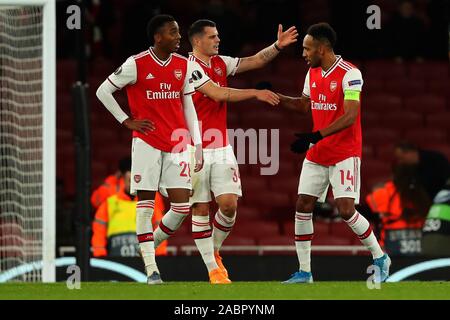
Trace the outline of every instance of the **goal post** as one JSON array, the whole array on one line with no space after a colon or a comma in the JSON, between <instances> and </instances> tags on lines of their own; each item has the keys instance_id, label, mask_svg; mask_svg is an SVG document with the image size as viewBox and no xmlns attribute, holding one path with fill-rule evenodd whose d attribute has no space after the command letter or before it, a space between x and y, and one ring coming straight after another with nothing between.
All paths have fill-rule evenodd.
<instances>
[{"instance_id":1,"label":"goal post","mask_svg":"<svg viewBox=\"0 0 450 320\"><path fill-rule=\"evenodd\" d=\"M0 0L0 7L0 127L1 168L0 179L2 186L0 197L0 275L23 266L32 266L33 271L13 280L55 282L56 214L56 37L56 19L55 0Z\"/></svg>"}]
</instances>

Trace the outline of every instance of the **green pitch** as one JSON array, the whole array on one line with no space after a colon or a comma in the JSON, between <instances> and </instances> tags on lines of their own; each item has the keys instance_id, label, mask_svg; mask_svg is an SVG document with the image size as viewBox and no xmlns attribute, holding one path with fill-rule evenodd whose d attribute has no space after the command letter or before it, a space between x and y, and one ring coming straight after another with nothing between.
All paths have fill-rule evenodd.
<instances>
[{"instance_id":1,"label":"green pitch","mask_svg":"<svg viewBox=\"0 0 450 320\"><path fill-rule=\"evenodd\" d=\"M267 300L336 299L436 299L450 299L450 282L424 282L410 282L388 283L381 284L381 288L369 290L364 282L316 282L312 284L292 285L284 285L277 282L235 282L229 285L219 285L213 286L205 282L170 282L156 286L150 286L138 283L112 282L81 283L81 289L68 290L65 283L46 284L8 283L0 284L0 299L117 299L121 300L132 299L173 300L200 300L204 299L219 300Z\"/></svg>"}]
</instances>

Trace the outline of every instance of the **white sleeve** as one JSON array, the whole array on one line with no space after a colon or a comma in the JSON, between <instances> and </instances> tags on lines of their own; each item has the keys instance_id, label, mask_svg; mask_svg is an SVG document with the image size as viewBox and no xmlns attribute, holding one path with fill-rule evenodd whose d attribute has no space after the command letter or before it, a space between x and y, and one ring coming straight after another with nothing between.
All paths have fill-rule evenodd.
<instances>
[{"instance_id":1,"label":"white sleeve","mask_svg":"<svg viewBox=\"0 0 450 320\"><path fill-rule=\"evenodd\" d=\"M362 91L363 82L362 75L359 69L353 68L346 72L346 73L343 78L342 83L342 87L344 92L347 90Z\"/></svg>"},{"instance_id":2,"label":"white sleeve","mask_svg":"<svg viewBox=\"0 0 450 320\"><path fill-rule=\"evenodd\" d=\"M220 55L226 66L226 75L229 76L229 75L234 76L239 66L240 60L240 58L235 58L228 56L224 56Z\"/></svg>"},{"instance_id":3,"label":"white sleeve","mask_svg":"<svg viewBox=\"0 0 450 320\"><path fill-rule=\"evenodd\" d=\"M99 87L96 92L96 96L114 117L121 123L129 117L121 108L115 99L113 94L117 89L107 78Z\"/></svg>"},{"instance_id":4,"label":"white sleeve","mask_svg":"<svg viewBox=\"0 0 450 320\"><path fill-rule=\"evenodd\" d=\"M309 69L306 75L303 90L302 95L308 97L309 99L310 95L310 82L309 80L310 76Z\"/></svg>"},{"instance_id":5,"label":"white sleeve","mask_svg":"<svg viewBox=\"0 0 450 320\"><path fill-rule=\"evenodd\" d=\"M137 69L135 61L133 57L130 57L106 79L119 90L129 84L134 84L137 79Z\"/></svg>"},{"instance_id":6,"label":"white sleeve","mask_svg":"<svg viewBox=\"0 0 450 320\"><path fill-rule=\"evenodd\" d=\"M202 143L202 142L197 115L192 99L192 95L184 95L183 98L183 102L184 114L187 126L191 135L194 145L197 145Z\"/></svg>"},{"instance_id":7,"label":"white sleeve","mask_svg":"<svg viewBox=\"0 0 450 320\"><path fill-rule=\"evenodd\" d=\"M187 67L188 72L186 76L190 78L192 82L192 84L195 90L196 90L202 86L210 80L209 76L206 74L202 68L197 62L193 61L188 61L188 69Z\"/></svg>"},{"instance_id":8,"label":"white sleeve","mask_svg":"<svg viewBox=\"0 0 450 320\"><path fill-rule=\"evenodd\" d=\"M188 61L187 66L186 74L183 86L183 94L186 95L190 95L196 92L195 91L195 90L192 78L192 71L193 67L192 65L192 61Z\"/></svg>"}]
</instances>

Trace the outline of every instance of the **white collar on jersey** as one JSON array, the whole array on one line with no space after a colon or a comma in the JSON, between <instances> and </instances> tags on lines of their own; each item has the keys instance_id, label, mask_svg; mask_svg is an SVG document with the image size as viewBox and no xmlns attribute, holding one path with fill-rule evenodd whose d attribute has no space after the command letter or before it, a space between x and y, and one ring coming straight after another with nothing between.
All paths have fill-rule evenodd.
<instances>
[{"instance_id":1,"label":"white collar on jersey","mask_svg":"<svg viewBox=\"0 0 450 320\"><path fill-rule=\"evenodd\" d=\"M323 78L327 77L327 76L333 72L333 71L337 66L342 59L340 55L336 55L336 59L334 63L332 65L326 72L322 69L321 72Z\"/></svg>"},{"instance_id":2,"label":"white collar on jersey","mask_svg":"<svg viewBox=\"0 0 450 320\"><path fill-rule=\"evenodd\" d=\"M164 67L165 66L167 66L170 62L172 58L172 54L171 53L168 59L164 61L158 58L156 54L154 52L153 47L150 47L148 50L150 54L150 55L155 61L155 62Z\"/></svg>"},{"instance_id":3,"label":"white collar on jersey","mask_svg":"<svg viewBox=\"0 0 450 320\"><path fill-rule=\"evenodd\" d=\"M188 55L191 56L197 60L199 60L197 61L209 68L211 68L211 67L210 63L208 63L204 61L196 56L195 56L193 52L189 52Z\"/></svg>"}]
</instances>

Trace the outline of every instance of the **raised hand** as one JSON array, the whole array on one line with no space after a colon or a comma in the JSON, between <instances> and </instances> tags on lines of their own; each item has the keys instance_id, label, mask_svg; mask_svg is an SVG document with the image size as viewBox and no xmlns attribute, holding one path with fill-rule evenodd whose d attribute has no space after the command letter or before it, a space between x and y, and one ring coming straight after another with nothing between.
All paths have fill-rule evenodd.
<instances>
[{"instance_id":1,"label":"raised hand","mask_svg":"<svg viewBox=\"0 0 450 320\"><path fill-rule=\"evenodd\" d=\"M148 135L148 131L153 131L156 129L154 123L151 121L146 119L140 120L128 118L123 123L124 126L131 130L137 131L143 134Z\"/></svg>"},{"instance_id":2,"label":"raised hand","mask_svg":"<svg viewBox=\"0 0 450 320\"><path fill-rule=\"evenodd\" d=\"M283 32L283 27L280 23L278 27L277 43L276 43L279 48L282 49L288 46L293 43L297 42L298 32L295 26L290 27L290 28Z\"/></svg>"},{"instance_id":3,"label":"raised hand","mask_svg":"<svg viewBox=\"0 0 450 320\"><path fill-rule=\"evenodd\" d=\"M273 92L269 90L257 90L257 93L256 98L261 101L268 103L273 106L275 106L279 104L280 100L279 96Z\"/></svg>"}]
</instances>

